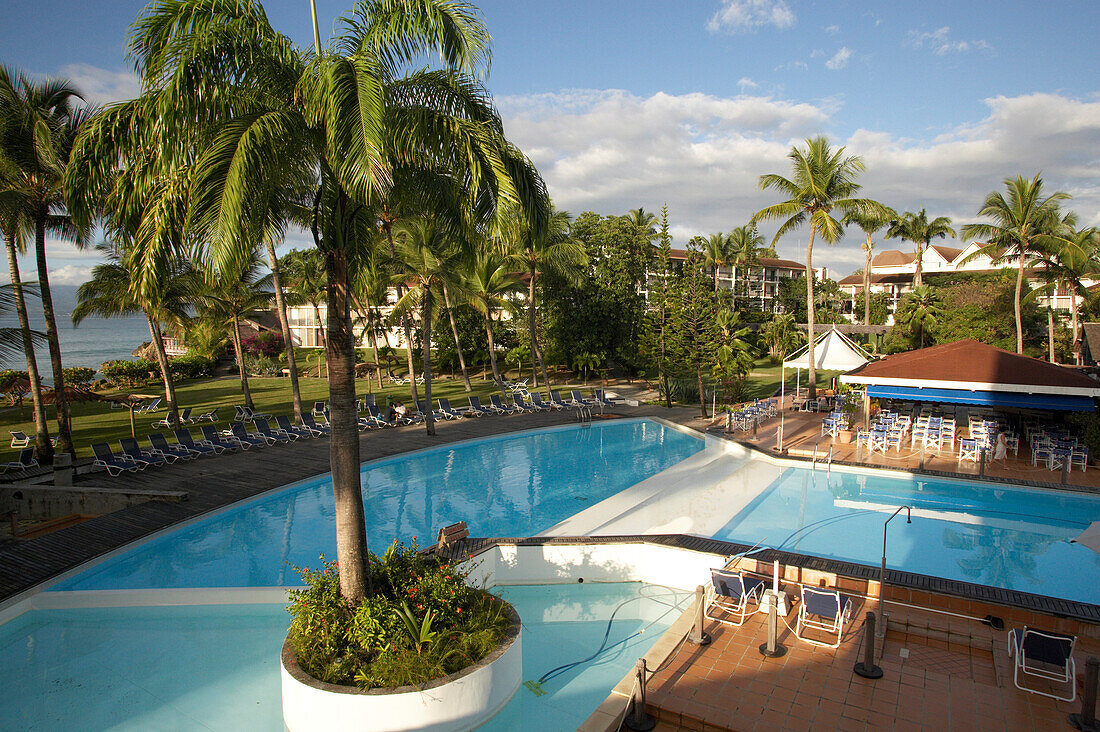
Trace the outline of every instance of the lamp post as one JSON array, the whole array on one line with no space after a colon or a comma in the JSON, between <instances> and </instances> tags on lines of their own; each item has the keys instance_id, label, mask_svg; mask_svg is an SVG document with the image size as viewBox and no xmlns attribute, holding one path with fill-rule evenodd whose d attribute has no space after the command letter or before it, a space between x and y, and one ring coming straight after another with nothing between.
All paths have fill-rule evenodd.
<instances>
[{"instance_id":1,"label":"lamp post","mask_svg":"<svg viewBox=\"0 0 1100 732\"><path fill-rule=\"evenodd\" d=\"M887 618L885 614L885 603L886 597L885 586L887 542L887 529L890 522L894 518L904 509L907 513L907 519L906 523L911 524L911 508L907 505L903 505L896 510L884 523L883 534L883 549L880 570L879 607L879 614L882 618L882 625L879 631L883 638L883 647L885 644L885 639L887 623Z\"/></svg>"}]
</instances>

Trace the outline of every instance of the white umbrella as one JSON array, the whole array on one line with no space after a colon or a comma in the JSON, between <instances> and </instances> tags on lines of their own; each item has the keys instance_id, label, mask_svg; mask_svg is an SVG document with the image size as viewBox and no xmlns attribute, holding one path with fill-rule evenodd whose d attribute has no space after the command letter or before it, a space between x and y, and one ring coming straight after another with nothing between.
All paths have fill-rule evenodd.
<instances>
[{"instance_id":1,"label":"white umbrella","mask_svg":"<svg viewBox=\"0 0 1100 732\"><path fill-rule=\"evenodd\" d=\"M1100 521L1093 522L1084 532L1071 541L1085 546L1091 549L1095 552L1100 553Z\"/></svg>"}]
</instances>

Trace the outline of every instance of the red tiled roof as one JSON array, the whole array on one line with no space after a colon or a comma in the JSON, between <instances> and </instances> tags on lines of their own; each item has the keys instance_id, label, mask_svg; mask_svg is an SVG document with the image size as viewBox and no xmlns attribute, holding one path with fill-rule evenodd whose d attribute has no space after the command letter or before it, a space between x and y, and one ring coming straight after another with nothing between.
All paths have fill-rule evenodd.
<instances>
[{"instance_id":1,"label":"red tiled roof","mask_svg":"<svg viewBox=\"0 0 1100 732\"><path fill-rule=\"evenodd\" d=\"M968 382L982 384L997 384L1070 388L1100 389L1100 383L1074 370L970 340L961 340L954 342L889 356L853 370L849 375L869 378L919 380L935 382Z\"/></svg>"},{"instance_id":2,"label":"red tiled roof","mask_svg":"<svg viewBox=\"0 0 1100 732\"><path fill-rule=\"evenodd\" d=\"M898 266L908 264L912 262L914 257L913 253L907 253L896 250L885 250L874 256L872 262L872 266Z\"/></svg>"},{"instance_id":3,"label":"red tiled roof","mask_svg":"<svg viewBox=\"0 0 1100 732\"><path fill-rule=\"evenodd\" d=\"M930 245L930 248L936 250L947 262L952 262L964 251L960 248L949 247L942 245Z\"/></svg>"}]
</instances>

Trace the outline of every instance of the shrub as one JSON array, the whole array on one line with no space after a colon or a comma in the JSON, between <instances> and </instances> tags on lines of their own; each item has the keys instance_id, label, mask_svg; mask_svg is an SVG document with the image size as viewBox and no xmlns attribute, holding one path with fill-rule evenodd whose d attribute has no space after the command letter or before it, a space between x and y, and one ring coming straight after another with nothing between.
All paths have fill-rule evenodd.
<instances>
[{"instance_id":1,"label":"shrub","mask_svg":"<svg viewBox=\"0 0 1100 732\"><path fill-rule=\"evenodd\" d=\"M241 339L242 351L247 356L264 356L273 358L285 350L284 340L281 334L265 331L254 335L250 334L243 335Z\"/></svg>"},{"instance_id":2,"label":"shrub","mask_svg":"<svg viewBox=\"0 0 1100 732\"><path fill-rule=\"evenodd\" d=\"M63 374L65 383L74 385L83 386L90 384L95 378L96 370L85 367L72 367L63 369Z\"/></svg>"},{"instance_id":3,"label":"shrub","mask_svg":"<svg viewBox=\"0 0 1100 732\"><path fill-rule=\"evenodd\" d=\"M189 379L212 376L215 360L198 354L188 354L170 360L169 367L173 376L180 379Z\"/></svg>"},{"instance_id":4,"label":"shrub","mask_svg":"<svg viewBox=\"0 0 1100 732\"><path fill-rule=\"evenodd\" d=\"M249 355L245 354L244 363L246 371L251 374L261 376L274 376L278 375L283 367L281 363L277 359L264 355Z\"/></svg>"},{"instance_id":5,"label":"shrub","mask_svg":"<svg viewBox=\"0 0 1100 732\"><path fill-rule=\"evenodd\" d=\"M120 360L106 362L101 365L99 370L111 386L126 388L141 385L159 378L159 364L145 359L137 359L132 361Z\"/></svg>"},{"instance_id":6,"label":"shrub","mask_svg":"<svg viewBox=\"0 0 1100 732\"><path fill-rule=\"evenodd\" d=\"M465 573L446 559L419 554L415 543L408 548L395 542L381 558L371 555L368 563L374 594L356 607L350 607L339 594L339 564L321 559L321 570L296 568L307 587L289 592L290 640L302 670L321 681L366 689L419 684L451 674L482 659L498 645L512 623L507 603L485 591L468 586Z\"/></svg>"}]
</instances>

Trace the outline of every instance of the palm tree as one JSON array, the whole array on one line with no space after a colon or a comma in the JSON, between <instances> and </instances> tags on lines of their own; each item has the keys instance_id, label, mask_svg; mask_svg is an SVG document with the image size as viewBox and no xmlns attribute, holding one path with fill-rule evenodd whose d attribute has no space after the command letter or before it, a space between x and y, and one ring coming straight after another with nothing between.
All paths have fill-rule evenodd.
<instances>
[{"instance_id":1,"label":"palm tree","mask_svg":"<svg viewBox=\"0 0 1100 732\"><path fill-rule=\"evenodd\" d=\"M657 238L658 233L656 227L657 218L655 214L646 211L641 207L629 210L626 216L627 220L634 226L638 233L639 243L644 243L645 249L642 251L647 251L651 242Z\"/></svg>"},{"instance_id":2,"label":"palm tree","mask_svg":"<svg viewBox=\"0 0 1100 732\"><path fill-rule=\"evenodd\" d=\"M897 320L908 327L911 333L915 329L919 329L920 337L920 347L924 348L926 331L936 324L938 318L943 316L943 302L931 287L923 285L915 289L901 301L895 314Z\"/></svg>"},{"instance_id":3,"label":"palm tree","mask_svg":"<svg viewBox=\"0 0 1100 732\"><path fill-rule=\"evenodd\" d=\"M229 263L222 269L208 269L206 286L197 299L204 309L204 315L219 323L227 330L235 351L244 402L250 408L255 408L249 386L247 368L245 362L241 331L241 320L251 314L270 308L273 298L271 287L271 275L260 276L262 264L257 251L253 250L251 258L235 264Z\"/></svg>"},{"instance_id":4,"label":"palm tree","mask_svg":"<svg viewBox=\"0 0 1100 732\"><path fill-rule=\"evenodd\" d=\"M599 368L601 362L599 357L591 353L585 352L575 355L573 363L574 370L583 371L584 386L588 384L588 375L590 370L594 370Z\"/></svg>"},{"instance_id":5,"label":"palm tree","mask_svg":"<svg viewBox=\"0 0 1100 732\"><path fill-rule=\"evenodd\" d=\"M1071 198L1066 192L1056 192L1044 197L1042 180L1037 173L1030 181L1018 176L1004 180L1008 196L994 191L987 196L977 215L988 219L991 223L972 223L962 227L962 235L965 241L981 239L988 243L965 259L963 263L983 254L991 257L995 263L1016 261L1017 265L1017 279L1014 302L1017 337L1017 353L1023 354L1022 294L1025 267L1030 259L1041 253L1058 234L1061 227L1059 201Z\"/></svg>"},{"instance_id":6,"label":"palm tree","mask_svg":"<svg viewBox=\"0 0 1100 732\"><path fill-rule=\"evenodd\" d=\"M320 251L316 249L303 250L293 249L282 258L282 271L286 286L291 296L289 302L294 305L311 305L317 325L321 349L325 347L325 338L323 322L320 312L320 306L325 303L327 295L327 287L323 257Z\"/></svg>"},{"instance_id":7,"label":"palm tree","mask_svg":"<svg viewBox=\"0 0 1100 732\"><path fill-rule=\"evenodd\" d=\"M386 349L390 349L388 334L380 309L388 303L390 278L388 271L383 268L382 258L376 248L371 254L360 261L358 268L352 275L352 296L360 316L365 322L365 332L370 334L376 371L377 382L379 389L383 388L378 342L379 334L386 339Z\"/></svg>"},{"instance_id":8,"label":"palm tree","mask_svg":"<svg viewBox=\"0 0 1100 732\"><path fill-rule=\"evenodd\" d=\"M0 144L9 172L5 186L7 193L21 200L21 212L33 229L39 287L51 360L58 430L58 450L72 454L74 450L70 430L69 406L65 398L63 367L47 264L45 247L47 230L83 245L83 231L74 228L66 213L62 184L75 137L92 112L89 108L77 108L74 103L82 97L68 82L56 80L34 82L20 74L16 80L6 69L0 75ZM52 457L47 448L41 455Z\"/></svg>"},{"instance_id":9,"label":"palm tree","mask_svg":"<svg viewBox=\"0 0 1100 732\"><path fill-rule=\"evenodd\" d=\"M720 232L710 234L706 239L699 238L704 265L713 271L715 293L719 290L719 281L720 267L729 263L733 258L728 237Z\"/></svg>"},{"instance_id":10,"label":"palm tree","mask_svg":"<svg viewBox=\"0 0 1100 732\"><path fill-rule=\"evenodd\" d=\"M438 221L422 218L403 222L395 237L397 258L393 281L403 283L407 290L394 309L398 314L418 305L422 335L422 355L425 400L428 406L425 416L427 434L436 435L432 413L432 380L431 337L437 294L453 275L458 258L450 243L451 237Z\"/></svg>"},{"instance_id":11,"label":"palm tree","mask_svg":"<svg viewBox=\"0 0 1100 732\"><path fill-rule=\"evenodd\" d=\"M282 279L282 267L277 255L275 238L271 236L264 236L264 242L268 257L268 262L271 272L276 312L280 323L284 344L292 393L292 403L295 420L300 420L302 413L302 403L299 379L297 370L295 348L287 314L287 304Z\"/></svg>"},{"instance_id":12,"label":"palm tree","mask_svg":"<svg viewBox=\"0 0 1100 732\"><path fill-rule=\"evenodd\" d=\"M727 235L727 244L730 257L743 272L743 294L747 304L750 299L749 288L749 276L750 268L756 264L761 256L764 241L754 226L745 225L733 228Z\"/></svg>"},{"instance_id":13,"label":"palm tree","mask_svg":"<svg viewBox=\"0 0 1100 732\"><path fill-rule=\"evenodd\" d=\"M41 381L34 349L34 339L30 327L24 289L18 264L18 256L25 251L25 240L28 223L22 213L22 197L10 188L8 175L14 176L15 171L2 156L0 148L0 231L3 235L8 259L14 305L18 319L27 371L35 425L35 446L38 459L46 464L53 461L53 447L50 440L49 429L41 388ZM0 66L0 75L5 72Z\"/></svg>"},{"instance_id":14,"label":"palm tree","mask_svg":"<svg viewBox=\"0 0 1100 732\"><path fill-rule=\"evenodd\" d=\"M316 42L316 58L300 52L287 37L273 30L257 0L157 1L138 22L132 34L131 54L150 94L157 96L165 145L204 150L196 162L196 208L217 208L230 231L256 229L261 214L250 193L285 185L311 190L305 221L324 258L327 283L326 359L329 367L330 443L341 595L355 606L370 592L355 410L354 352L350 322L350 275L372 246L380 212L400 169L411 168L452 176L470 221L491 218L500 200L521 201L532 221L546 218L544 184L527 159L504 139L502 122L472 74L486 67L489 36L471 7L448 0L364 0L341 23L339 36L323 51ZM243 259L247 253L237 237L225 235L210 243L221 260ZM408 71L437 59L438 70Z\"/></svg>"},{"instance_id":15,"label":"palm tree","mask_svg":"<svg viewBox=\"0 0 1100 732\"><path fill-rule=\"evenodd\" d=\"M814 272L812 264L813 243L818 235L828 244L834 244L844 235L842 224L831 214L834 209L846 214L858 211L870 213L885 208L873 200L852 197L860 188L854 178L866 168L859 156L845 156L845 147L833 150L825 137L807 139L805 149L793 148L788 155L794 176L790 179L776 174L761 175L760 184L761 189L775 189L788 196L787 200L760 210L750 219L750 226L762 220L784 219L772 241L773 248L780 237L806 223L810 225L810 237L806 251L807 310L808 330L808 387L811 399L816 395L816 371L814 357Z\"/></svg>"},{"instance_id":16,"label":"palm tree","mask_svg":"<svg viewBox=\"0 0 1100 732\"><path fill-rule=\"evenodd\" d=\"M863 276L864 310L864 325L870 325L870 307L871 299L870 294L872 260L874 244L871 236L897 219L897 214L890 208L884 207L880 210L862 213L857 211L853 211L845 216L842 221L845 226L854 225L858 227L865 233L866 239L865 243L861 245L866 254Z\"/></svg>"},{"instance_id":17,"label":"palm tree","mask_svg":"<svg viewBox=\"0 0 1100 732\"><path fill-rule=\"evenodd\" d=\"M1071 303L1071 329L1075 362L1079 365L1081 355L1078 334L1079 297L1087 298L1089 294L1087 284L1100 270L1100 230L1093 228L1077 230L1073 226L1076 216L1070 213L1061 219L1066 228L1062 237L1052 238L1034 260L1034 264L1039 268L1039 276L1047 284L1029 293L1028 297L1044 295L1048 297L1048 334L1049 360L1055 362L1053 298L1060 293L1068 293Z\"/></svg>"},{"instance_id":18,"label":"palm tree","mask_svg":"<svg viewBox=\"0 0 1100 732\"><path fill-rule=\"evenodd\" d=\"M80 286L77 295L78 302L71 315L73 324L78 325L90 315L106 318L143 313L146 318L165 389L165 398L174 421L179 424L179 408L163 339L162 323L178 328L189 320L188 309L197 294L199 281L191 263L185 260L169 260L159 279L162 286L155 291L136 296L131 285L135 277L129 252L116 244L102 243L95 248L107 261L92 268L92 278Z\"/></svg>"},{"instance_id":19,"label":"palm tree","mask_svg":"<svg viewBox=\"0 0 1100 732\"><path fill-rule=\"evenodd\" d=\"M503 389L503 380L497 364L495 343L493 331L493 313L511 308L509 297L519 291L522 286L522 280L517 273L510 271L506 258L492 250L483 250L465 262L460 272L461 287L470 305L483 316L488 340L489 357L494 379L498 387Z\"/></svg>"},{"instance_id":20,"label":"palm tree","mask_svg":"<svg viewBox=\"0 0 1100 732\"><path fill-rule=\"evenodd\" d=\"M774 362L781 362L787 353L791 351L800 344L801 339L794 316L789 313L779 313L765 326L763 336L769 349L769 353Z\"/></svg>"},{"instance_id":21,"label":"palm tree","mask_svg":"<svg viewBox=\"0 0 1100 732\"><path fill-rule=\"evenodd\" d=\"M550 383L543 356L537 337L536 300L536 281L548 272L553 272L568 280L578 280L589 260L584 246L570 235L570 217L567 211L553 210L544 230L532 231L520 217L512 215L505 230L504 243L509 255L508 260L523 268L527 275L528 283L528 324L534 388L538 388L537 368L541 370L544 383L549 387Z\"/></svg>"},{"instance_id":22,"label":"palm tree","mask_svg":"<svg viewBox=\"0 0 1100 732\"><path fill-rule=\"evenodd\" d=\"M957 234L950 226L951 220L947 217L938 217L929 222L925 209L923 208L917 213L907 212L898 220L893 212L889 212L894 220L887 222L891 225L884 238L900 238L913 242L915 246L915 267L913 284L915 288L923 285L923 258L924 252L933 238L945 238L949 233L953 238Z\"/></svg>"}]
</instances>

